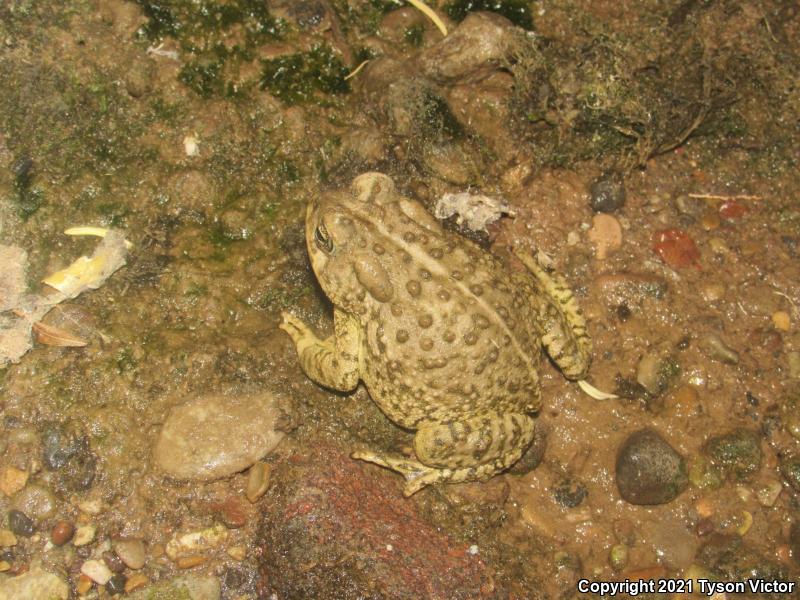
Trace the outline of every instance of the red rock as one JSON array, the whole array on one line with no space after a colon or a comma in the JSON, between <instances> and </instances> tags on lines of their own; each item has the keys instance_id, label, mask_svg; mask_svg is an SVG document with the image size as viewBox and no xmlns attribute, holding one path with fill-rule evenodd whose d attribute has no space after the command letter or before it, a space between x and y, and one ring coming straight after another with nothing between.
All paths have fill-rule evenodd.
<instances>
[{"instance_id":1,"label":"red rock","mask_svg":"<svg viewBox=\"0 0 800 600\"><path fill-rule=\"evenodd\" d=\"M700 254L694 242L690 236L680 229L669 229L657 231L654 235L653 242L654 244L653 249L667 265L673 268L677 268L692 267L698 269L700 268L699 262Z\"/></svg>"},{"instance_id":2,"label":"red rock","mask_svg":"<svg viewBox=\"0 0 800 600\"><path fill-rule=\"evenodd\" d=\"M722 219L733 220L738 219L748 212L748 208L735 200L729 200L720 205L719 210L719 214Z\"/></svg>"},{"instance_id":3,"label":"red rock","mask_svg":"<svg viewBox=\"0 0 800 600\"><path fill-rule=\"evenodd\" d=\"M293 472L276 477L276 481L291 482L291 489L282 490L276 502L266 505L258 541L262 551L261 568L265 578L279 597L328 599L373 598L438 598L450 600L492 598L500 596L488 568L479 555L470 555L467 544L458 543L421 515L415 501L403 498L399 479L393 474L353 460L342 449L320 444L306 454L277 468Z\"/></svg>"}]
</instances>

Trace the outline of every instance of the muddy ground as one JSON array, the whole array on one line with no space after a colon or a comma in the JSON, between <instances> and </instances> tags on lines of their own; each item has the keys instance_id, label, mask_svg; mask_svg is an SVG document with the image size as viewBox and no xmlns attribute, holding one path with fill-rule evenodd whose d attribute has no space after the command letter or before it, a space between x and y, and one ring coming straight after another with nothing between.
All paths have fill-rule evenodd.
<instances>
[{"instance_id":1,"label":"muddy ground","mask_svg":"<svg viewBox=\"0 0 800 600\"><path fill-rule=\"evenodd\" d=\"M434 3L448 36L413 7L387 0L79 1L54 5L14 0L0 6L0 244L26 251L27 293L46 294L42 279L97 247L97 239L64 236L66 227L85 225L120 230L133 244L124 266L98 287L52 309L31 350L0 370L0 597L275 598L579 598L577 581L649 578L798 581L800 464L800 264L798 51L800 22L794 2L581 2L459 1ZM514 266L508 248L522 246L566 276L587 316L595 351L588 381L618 398L593 399L544 362L540 438L514 471L483 483L434 486L404 500L400 475L348 458L356 446L408 450L412 435L390 424L361 387L352 395L331 394L304 377L289 337L276 328L285 309L330 332L332 311L306 260L303 224L306 202L372 169L392 175L399 190L432 208L443 194L469 191L507 200L512 212L479 233L446 223ZM192 442L197 452L224 454L228 465L186 479L169 475L157 450L164 426L180 407L204 402L221 407L219 421ZM9 281L0 281L4 328L24 316L24 306L7 306ZM190 459L169 447L161 452L191 471ZM247 422L276 434L256 443ZM84 347L62 345L75 336Z\"/></svg>"}]
</instances>

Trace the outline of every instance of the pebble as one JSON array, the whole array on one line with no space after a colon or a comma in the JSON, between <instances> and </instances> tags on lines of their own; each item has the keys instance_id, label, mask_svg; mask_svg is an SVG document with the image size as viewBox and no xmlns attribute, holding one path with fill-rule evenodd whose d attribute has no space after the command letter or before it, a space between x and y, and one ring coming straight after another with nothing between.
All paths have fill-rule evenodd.
<instances>
[{"instance_id":1,"label":"pebble","mask_svg":"<svg viewBox=\"0 0 800 600\"><path fill-rule=\"evenodd\" d=\"M78 582L76 586L76 591L79 596L83 596L87 594L92 587L93 586L93 582L91 578L81 573Z\"/></svg>"},{"instance_id":2,"label":"pebble","mask_svg":"<svg viewBox=\"0 0 800 600\"><path fill-rule=\"evenodd\" d=\"M242 527L247 523L248 517L244 507L240 499L235 496L230 496L222 503L216 503L213 507L218 513L220 518L227 527L234 529Z\"/></svg>"},{"instance_id":3,"label":"pebble","mask_svg":"<svg viewBox=\"0 0 800 600\"><path fill-rule=\"evenodd\" d=\"M157 583L139 590L125 600L150 600L154 598L187 598L187 600L221 600L221 587L219 579L213 576L186 574L168 581Z\"/></svg>"},{"instance_id":4,"label":"pebble","mask_svg":"<svg viewBox=\"0 0 800 600\"><path fill-rule=\"evenodd\" d=\"M271 465L262 461L258 461L249 469L247 480L245 494L249 502L254 503L265 493L268 488L270 483Z\"/></svg>"},{"instance_id":5,"label":"pebble","mask_svg":"<svg viewBox=\"0 0 800 600\"><path fill-rule=\"evenodd\" d=\"M91 580L100 585L105 585L110 580L113 575L112 571L106 565L102 560L92 559L84 562L81 567L81 573L90 578Z\"/></svg>"},{"instance_id":6,"label":"pebble","mask_svg":"<svg viewBox=\"0 0 800 600\"><path fill-rule=\"evenodd\" d=\"M34 569L19 576L3 579L0 589L0 599L5 600L30 600L37 599L60 600L68 600L70 591L69 586L62 578L54 574L38 569Z\"/></svg>"},{"instance_id":7,"label":"pebble","mask_svg":"<svg viewBox=\"0 0 800 600\"><path fill-rule=\"evenodd\" d=\"M712 437L705 443L703 450L715 466L741 480L757 472L760 468L763 456L760 444L760 439L757 433L747 429L739 428L722 435Z\"/></svg>"},{"instance_id":8,"label":"pebble","mask_svg":"<svg viewBox=\"0 0 800 600\"><path fill-rule=\"evenodd\" d=\"M79 547L87 545L94 541L96 533L96 526L89 524L77 528L72 541L74 546Z\"/></svg>"},{"instance_id":9,"label":"pebble","mask_svg":"<svg viewBox=\"0 0 800 600\"><path fill-rule=\"evenodd\" d=\"M735 365L739 363L739 353L725 344L719 336L713 333L706 333L698 340L698 347L710 358L726 364Z\"/></svg>"},{"instance_id":10,"label":"pebble","mask_svg":"<svg viewBox=\"0 0 800 600\"><path fill-rule=\"evenodd\" d=\"M791 322L790 317L788 313L784 311L777 311L772 314L772 321L774 326L777 330L786 332L790 330Z\"/></svg>"},{"instance_id":11,"label":"pebble","mask_svg":"<svg viewBox=\"0 0 800 600\"><path fill-rule=\"evenodd\" d=\"M136 570L140 569L144 566L146 558L145 547L144 543L141 539L133 538L118 538L112 541L112 547L121 560L131 569Z\"/></svg>"},{"instance_id":12,"label":"pebble","mask_svg":"<svg viewBox=\"0 0 800 600\"><path fill-rule=\"evenodd\" d=\"M179 569L189 569L204 564L208 559L208 557L201 555L192 555L183 557L177 559L176 564Z\"/></svg>"},{"instance_id":13,"label":"pebble","mask_svg":"<svg viewBox=\"0 0 800 600\"><path fill-rule=\"evenodd\" d=\"M590 187L590 207L596 212L612 213L617 211L624 205L626 198L626 191L621 177L614 173L604 173L593 182Z\"/></svg>"},{"instance_id":14,"label":"pebble","mask_svg":"<svg viewBox=\"0 0 800 600\"><path fill-rule=\"evenodd\" d=\"M795 379L800 378L800 352L796 351L791 351L786 353L786 359L789 373L788 374L790 378Z\"/></svg>"},{"instance_id":15,"label":"pebble","mask_svg":"<svg viewBox=\"0 0 800 600\"><path fill-rule=\"evenodd\" d=\"M126 565L115 552L111 551L106 551L102 553L102 558L105 563L113 573L121 573L125 571Z\"/></svg>"},{"instance_id":16,"label":"pebble","mask_svg":"<svg viewBox=\"0 0 800 600\"><path fill-rule=\"evenodd\" d=\"M112 595L121 594L125 593L125 589L127 581L127 579L125 575L118 573L111 577L108 581L106 585L106 592Z\"/></svg>"},{"instance_id":17,"label":"pebble","mask_svg":"<svg viewBox=\"0 0 800 600\"><path fill-rule=\"evenodd\" d=\"M783 456L780 462L780 471L784 478L795 491L800 491L800 456L793 455Z\"/></svg>"},{"instance_id":18,"label":"pebble","mask_svg":"<svg viewBox=\"0 0 800 600\"><path fill-rule=\"evenodd\" d=\"M125 584L124 591L128 594L144 586L149 583L149 579L144 575L140 573L135 573L128 578Z\"/></svg>"},{"instance_id":19,"label":"pebble","mask_svg":"<svg viewBox=\"0 0 800 600\"><path fill-rule=\"evenodd\" d=\"M719 300L724 297L726 289L722 283L710 282L701 285L701 295L706 302L714 302Z\"/></svg>"},{"instance_id":20,"label":"pebble","mask_svg":"<svg viewBox=\"0 0 800 600\"><path fill-rule=\"evenodd\" d=\"M595 244L596 250L596 258L599 260L604 260L610 252L621 247L623 238L621 225L617 219L607 214L602 213L594 215L592 222L592 226L587 235L589 241Z\"/></svg>"},{"instance_id":21,"label":"pebble","mask_svg":"<svg viewBox=\"0 0 800 600\"><path fill-rule=\"evenodd\" d=\"M24 513L37 522L51 518L55 513L57 504L54 495L48 488L35 484L27 486L12 498L12 507Z\"/></svg>"},{"instance_id":22,"label":"pebble","mask_svg":"<svg viewBox=\"0 0 800 600\"><path fill-rule=\"evenodd\" d=\"M13 509L8 512L8 520L10 531L17 535L28 538L34 534L36 528L33 520L21 511Z\"/></svg>"},{"instance_id":23,"label":"pebble","mask_svg":"<svg viewBox=\"0 0 800 600\"><path fill-rule=\"evenodd\" d=\"M247 556L247 552L246 547L240 545L228 548L226 552L230 556L235 560L239 561L243 561Z\"/></svg>"},{"instance_id":24,"label":"pebble","mask_svg":"<svg viewBox=\"0 0 800 600\"><path fill-rule=\"evenodd\" d=\"M249 396L205 396L194 399L185 404L173 408L164 425L157 441L154 455L157 465L167 474L178 479L201 480L211 480L221 478L246 469L273 449L283 437L283 433L275 430L280 413L273 396L269 393Z\"/></svg>"},{"instance_id":25,"label":"pebble","mask_svg":"<svg viewBox=\"0 0 800 600\"><path fill-rule=\"evenodd\" d=\"M616 461L616 479L620 495L631 504L650 505L667 503L677 497L688 485L687 467L684 458L679 454L656 432L650 429L642 429L630 435L621 446Z\"/></svg>"},{"instance_id":26,"label":"pebble","mask_svg":"<svg viewBox=\"0 0 800 600\"><path fill-rule=\"evenodd\" d=\"M6 466L0 474L0 490L4 495L11 497L25 487L29 476L29 472L10 466Z\"/></svg>"},{"instance_id":27,"label":"pebble","mask_svg":"<svg viewBox=\"0 0 800 600\"><path fill-rule=\"evenodd\" d=\"M11 530L7 529L0 529L0 547L6 548L11 547L17 544L17 539L15 535Z\"/></svg>"},{"instance_id":28,"label":"pebble","mask_svg":"<svg viewBox=\"0 0 800 600\"><path fill-rule=\"evenodd\" d=\"M218 547L227 539L229 534L227 528L219 524L212 527L185 533L181 533L177 534L168 542L165 550L167 555L171 560L175 561L180 557L193 555Z\"/></svg>"},{"instance_id":29,"label":"pebble","mask_svg":"<svg viewBox=\"0 0 800 600\"><path fill-rule=\"evenodd\" d=\"M612 568L617 571L620 571L626 567L628 563L628 547L623 544L615 544L610 551L609 562Z\"/></svg>"},{"instance_id":30,"label":"pebble","mask_svg":"<svg viewBox=\"0 0 800 600\"><path fill-rule=\"evenodd\" d=\"M62 546L71 540L75 532L75 527L71 522L62 520L55 524L51 532L51 542L57 546Z\"/></svg>"}]
</instances>

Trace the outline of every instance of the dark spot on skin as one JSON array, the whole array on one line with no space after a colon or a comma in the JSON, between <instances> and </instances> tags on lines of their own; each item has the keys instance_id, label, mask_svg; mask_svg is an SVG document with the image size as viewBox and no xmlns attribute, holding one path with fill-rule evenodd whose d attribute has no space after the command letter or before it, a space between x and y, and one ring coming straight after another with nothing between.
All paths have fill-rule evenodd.
<instances>
[{"instance_id":1,"label":"dark spot on skin","mask_svg":"<svg viewBox=\"0 0 800 600\"><path fill-rule=\"evenodd\" d=\"M480 314L475 314L473 318L474 323L480 328L484 329L490 326L489 320L484 316Z\"/></svg>"},{"instance_id":2,"label":"dark spot on skin","mask_svg":"<svg viewBox=\"0 0 800 600\"><path fill-rule=\"evenodd\" d=\"M399 329L396 334L396 339L398 343L404 343L409 340L409 335L407 331L403 329Z\"/></svg>"},{"instance_id":3,"label":"dark spot on skin","mask_svg":"<svg viewBox=\"0 0 800 600\"><path fill-rule=\"evenodd\" d=\"M473 345L477 342L478 338L477 332L471 331L465 335L464 339L464 343L468 345Z\"/></svg>"},{"instance_id":4,"label":"dark spot on skin","mask_svg":"<svg viewBox=\"0 0 800 600\"><path fill-rule=\"evenodd\" d=\"M366 248L367 244L367 243L366 239L362 238L359 238L357 242L359 248Z\"/></svg>"},{"instance_id":5,"label":"dark spot on skin","mask_svg":"<svg viewBox=\"0 0 800 600\"><path fill-rule=\"evenodd\" d=\"M491 362L495 362L499 355L499 351L495 348L493 348L489 351L488 356L488 360Z\"/></svg>"},{"instance_id":6,"label":"dark spot on skin","mask_svg":"<svg viewBox=\"0 0 800 600\"><path fill-rule=\"evenodd\" d=\"M424 245L428 243L429 239L426 235L423 234L419 236L419 240L420 244Z\"/></svg>"},{"instance_id":7,"label":"dark spot on skin","mask_svg":"<svg viewBox=\"0 0 800 600\"><path fill-rule=\"evenodd\" d=\"M485 369L486 364L482 363L480 363L475 367L474 372L474 374L479 375L481 375Z\"/></svg>"},{"instance_id":8,"label":"dark spot on skin","mask_svg":"<svg viewBox=\"0 0 800 600\"><path fill-rule=\"evenodd\" d=\"M498 306L496 309L498 314L504 319L508 319L509 315L509 313L507 309L503 306Z\"/></svg>"},{"instance_id":9,"label":"dark spot on skin","mask_svg":"<svg viewBox=\"0 0 800 600\"><path fill-rule=\"evenodd\" d=\"M454 342L456 338L456 334L452 331L448 330L444 332L443 336L443 340L448 343L450 343Z\"/></svg>"},{"instance_id":10,"label":"dark spot on skin","mask_svg":"<svg viewBox=\"0 0 800 600\"><path fill-rule=\"evenodd\" d=\"M392 304L391 307L391 312L393 316L397 317L401 316L403 312L401 306L397 304Z\"/></svg>"},{"instance_id":11,"label":"dark spot on skin","mask_svg":"<svg viewBox=\"0 0 800 600\"><path fill-rule=\"evenodd\" d=\"M412 233L411 232L407 232L403 234L402 239L407 243L412 243L416 240L416 236Z\"/></svg>"},{"instance_id":12,"label":"dark spot on skin","mask_svg":"<svg viewBox=\"0 0 800 600\"><path fill-rule=\"evenodd\" d=\"M443 289L441 289L438 293L438 295L439 299L443 301L447 301L450 299L451 295L447 290Z\"/></svg>"},{"instance_id":13,"label":"dark spot on skin","mask_svg":"<svg viewBox=\"0 0 800 600\"><path fill-rule=\"evenodd\" d=\"M435 358L426 358L422 360L422 364L424 368L429 370L434 369L442 368L447 365L447 359L443 357L437 357Z\"/></svg>"},{"instance_id":14,"label":"dark spot on skin","mask_svg":"<svg viewBox=\"0 0 800 600\"><path fill-rule=\"evenodd\" d=\"M433 348L433 342L430 338L424 337L420 340L420 346L422 350L429 351Z\"/></svg>"},{"instance_id":15,"label":"dark spot on skin","mask_svg":"<svg viewBox=\"0 0 800 600\"><path fill-rule=\"evenodd\" d=\"M433 322L433 316L426 314L421 316L420 316L418 320L418 324L423 328L427 328L431 326Z\"/></svg>"},{"instance_id":16,"label":"dark spot on skin","mask_svg":"<svg viewBox=\"0 0 800 600\"><path fill-rule=\"evenodd\" d=\"M504 335L502 339L502 344L505 346L509 345L511 342L511 337L507 335Z\"/></svg>"},{"instance_id":17,"label":"dark spot on skin","mask_svg":"<svg viewBox=\"0 0 800 600\"><path fill-rule=\"evenodd\" d=\"M366 290L362 289L356 294L356 297L358 301L362 301L365 299L366 295Z\"/></svg>"},{"instance_id":18,"label":"dark spot on skin","mask_svg":"<svg viewBox=\"0 0 800 600\"><path fill-rule=\"evenodd\" d=\"M437 260L442 258L443 257L443 253L442 249L438 248L435 248L430 251L431 258L432 257Z\"/></svg>"},{"instance_id":19,"label":"dark spot on skin","mask_svg":"<svg viewBox=\"0 0 800 600\"><path fill-rule=\"evenodd\" d=\"M421 286L419 282L414 280L410 280L406 285L406 288L409 294L413 297L418 297L421 292Z\"/></svg>"},{"instance_id":20,"label":"dark spot on skin","mask_svg":"<svg viewBox=\"0 0 800 600\"><path fill-rule=\"evenodd\" d=\"M424 269L419 270L419 274L422 280L426 281L430 281L431 277L431 273Z\"/></svg>"},{"instance_id":21,"label":"dark spot on skin","mask_svg":"<svg viewBox=\"0 0 800 600\"><path fill-rule=\"evenodd\" d=\"M460 280L464 277L463 276L462 272L458 270L454 270L451 274L451 277L456 280Z\"/></svg>"},{"instance_id":22,"label":"dark spot on skin","mask_svg":"<svg viewBox=\"0 0 800 600\"><path fill-rule=\"evenodd\" d=\"M479 284L473 284L471 285L470 286L470 290L473 294L477 296L481 296L483 293L483 287Z\"/></svg>"},{"instance_id":23,"label":"dark spot on skin","mask_svg":"<svg viewBox=\"0 0 800 600\"><path fill-rule=\"evenodd\" d=\"M377 243L375 243L372 248L374 253L378 255L381 255L385 253L385 250L383 246Z\"/></svg>"}]
</instances>

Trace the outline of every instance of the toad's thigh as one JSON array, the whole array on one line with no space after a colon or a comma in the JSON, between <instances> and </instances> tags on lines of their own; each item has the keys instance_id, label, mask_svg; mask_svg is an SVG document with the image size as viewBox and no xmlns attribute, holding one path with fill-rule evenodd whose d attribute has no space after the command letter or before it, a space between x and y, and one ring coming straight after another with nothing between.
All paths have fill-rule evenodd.
<instances>
[{"instance_id":1,"label":"toad's thigh","mask_svg":"<svg viewBox=\"0 0 800 600\"><path fill-rule=\"evenodd\" d=\"M472 418L445 423L424 423L419 426L414 441L414 450L419 461L426 465L441 468L452 468L469 467L499 461L509 466L515 462L532 441L535 424L534 420L526 414L489 412Z\"/></svg>"}]
</instances>

